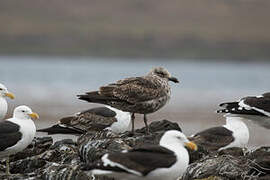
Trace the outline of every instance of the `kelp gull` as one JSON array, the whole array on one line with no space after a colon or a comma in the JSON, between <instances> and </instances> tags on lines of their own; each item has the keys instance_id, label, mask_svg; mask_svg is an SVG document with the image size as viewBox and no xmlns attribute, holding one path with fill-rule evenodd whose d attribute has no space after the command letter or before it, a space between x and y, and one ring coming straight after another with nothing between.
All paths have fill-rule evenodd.
<instances>
[{"instance_id":1,"label":"kelp gull","mask_svg":"<svg viewBox=\"0 0 270 180\"><path fill-rule=\"evenodd\" d=\"M100 160L92 164L85 165L83 168L85 170L89 170L94 175L104 175L115 178L119 180L123 179L128 180L142 179L155 180L174 180L181 176L187 168L189 163L189 155L187 149L184 148L187 147L193 150L197 150L197 145L189 141L184 134L179 131L174 130L170 130L165 132L160 141L159 145L144 145L140 147L129 150L121 151L123 152L108 153L102 156Z\"/></svg>"},{"instance_id":2,"label":"kelp gull","mask_svg":"<svg viewBox=\"0 0 270 180\"><path fill-rule=\"evenodd\" d=\"M39 118L38 114L33 112L32 111L29 107L25 106L20 106L16 108L15 109L12 118L0 121L0 158L6 157L7 158L6 163L6 173L10 175L9 168L9 156L16 153L21 151L27 147L32 141L35 135L36 131L36 127L34 123L31 118L35 119Z\"/></svg>"}]
</instances>

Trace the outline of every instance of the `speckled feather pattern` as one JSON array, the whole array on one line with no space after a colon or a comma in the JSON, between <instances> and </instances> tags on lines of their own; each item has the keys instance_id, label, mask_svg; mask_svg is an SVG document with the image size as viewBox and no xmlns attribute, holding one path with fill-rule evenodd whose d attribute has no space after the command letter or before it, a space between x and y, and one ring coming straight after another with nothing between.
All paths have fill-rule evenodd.
<instances>
[{"instance_id":1,"label":"speckled feather pattern","mask_svg":"<svg viewBox=\"0 0 270 180\"><path fill-rule=\"evenodd\" d=\"M109 86L104 86L100 88L99 94L102 95L115 98L122 101L107 101L107 104L122 110L125 111L144 114L151 113L155 112L161 108L169 101L171 93L171 89L169 85L167 80L156 75L150 74L143 77L129 78L122 80L117 81L117 83L108 85Z\"/></svg>"},{"instance_id":2,"label":"speckled feather pattern","mask_svg":"<svg viewBox=\"0 0 270 180\"><path fill-rule=\"evenodd\" d=\"M76 116L75 115L72 119L71 117L69 124L68 122L68 126L71 126L75 128L80 129L86 132L89 131L100 131L107 127L111 126L114 122L117 122L117 119L114 117L106 117L95 114L90 112L87 112L80 115Z\"/></svg>"}]
</instances>

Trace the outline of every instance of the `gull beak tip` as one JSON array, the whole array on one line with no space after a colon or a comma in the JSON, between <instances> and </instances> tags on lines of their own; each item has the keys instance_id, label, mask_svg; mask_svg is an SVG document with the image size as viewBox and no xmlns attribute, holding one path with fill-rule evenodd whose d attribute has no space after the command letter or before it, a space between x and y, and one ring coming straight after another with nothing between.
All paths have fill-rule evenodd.
<instances>
[{"instance_id":1,"label":"gull beak tip","mask_svg":"<svg viewBox=\"0 0 270 180\"><path fill-rule=\"evenodd\" d=\"M36 113L34 112L28 115L31 117L31 118L37 120L35 119L39 119L39 115Z\"/></svg>"},{"instance_id":2,"label":"gull beak tip","mask_svg":"<svg viewBox=\"0 0 270 180\"><path fill-rule=\"evenodd\" d=\"M194 151L197 151L198 149L197 145L193 142L191 141L187 143L185 143L185 145L186 147Z\"/></svg>"},{"instance_id":3,"label":"gull beak tip","mask_svg":"<svg viewBox=\"0 0 270 180\"><path fill-rule=\"evenodd\" d=\"M10 99L14 99L15 97L16 96L12 93L5 93L5 96L9 97Z\"/></svg>"}]
</instances>

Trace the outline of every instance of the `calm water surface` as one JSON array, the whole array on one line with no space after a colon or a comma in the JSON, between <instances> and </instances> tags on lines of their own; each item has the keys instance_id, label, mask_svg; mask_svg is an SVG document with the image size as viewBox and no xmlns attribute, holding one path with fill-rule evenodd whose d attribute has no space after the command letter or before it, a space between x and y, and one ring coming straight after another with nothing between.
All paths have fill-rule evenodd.
<instances>
[{"instance_id":1,"label":"calm water surface","mask_svg":"<svg viewBox=\"0 0 270 180\"><path fill-rule=\"evenodd\" d=\"M206 119L213 114L219 103L225 101L237 99L245 95L256 95L270 90L270 64L258 63L248 63L244 64L234 63L226 63L209 61L205 62L186 60L179 61L175 60L159 59L158 61L153 59L123 59L79 57L20 57L0 56L0 82L6 85L17 97L15 101L10 102L11 109L18 104L29 104L38 110L42 114L47 116L54 122L59 118L67 114L71 114L89 105L88 104L77 100L76 95L86 91L95 90L100 86L113 82L122 78L133 76L140 76L146 74L152 67L159 66L163 66L167 68L173 76L179 78L180 84L172 84L172 98L170 102L162 112L165 113L173 109L181 109L183 113L194 113L194 107L198 112L207 113ZM203 122L194 121L185 123L189 133L206 127L210 125ZM214 119L211 123L215 123Z\"/></svg>"}]
</instances>

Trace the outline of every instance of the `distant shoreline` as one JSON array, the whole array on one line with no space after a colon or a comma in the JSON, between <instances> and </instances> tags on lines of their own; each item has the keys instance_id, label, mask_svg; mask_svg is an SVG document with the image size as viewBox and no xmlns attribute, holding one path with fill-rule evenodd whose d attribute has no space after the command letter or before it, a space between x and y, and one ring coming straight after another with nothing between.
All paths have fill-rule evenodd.
<instances>
[{"instance_id":1,"label":"distant shoreline","mask_svg":"<svg viewBox=\"0 0 270 180\"><path fill-rule=\"evenodd\" d=\"M139 55L133 56L129 56L122 54L109 55L103 54L83 54L77 53L79 54L73 53L75 54L53 53L46 53L38 52L40 53L18 52L1 52L1 49L0 51L0 57L18 57L25 58L29 57L33 58L34 57L38 57L37 61L38 60L42 60L43 56L45 58L56 58L68 60L70 58L74 59L74 57L83 60L91 61L93 58L97 58L99 60L119 60L128 61L126 60L134 61L132 60L139 61L153 61L153 60L162 62L165 58L167 62L168 61L180 61L199 62L197 61L204 62L226 63L242 63L242 62L246 64L249 63L259 63L257 62L266 63L270 63L270 57L236 57L224 57L216 56L218 57L212 56L213 57L191 56L174 56L176 57L170 56L155 56L154 54L150 56Z\"/></svg>"}]
</instances>

